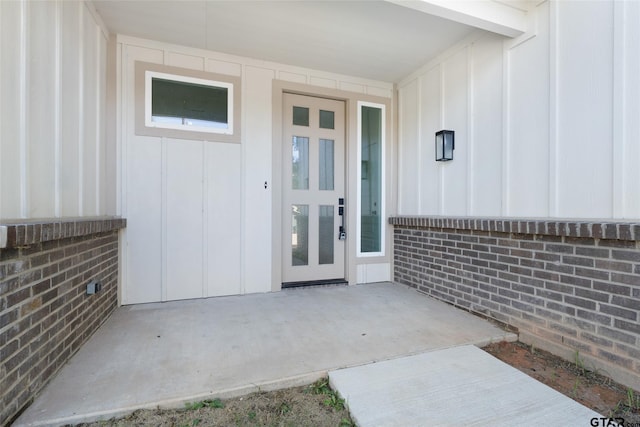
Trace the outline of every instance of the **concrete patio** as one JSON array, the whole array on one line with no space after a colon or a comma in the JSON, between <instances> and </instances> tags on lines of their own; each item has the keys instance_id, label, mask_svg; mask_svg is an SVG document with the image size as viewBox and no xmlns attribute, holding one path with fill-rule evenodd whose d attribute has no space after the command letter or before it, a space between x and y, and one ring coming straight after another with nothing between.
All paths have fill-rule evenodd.
<instances>
[{"instance_id":1,"label":"concrete patio","mask_svg":"<svg viewBox=\"0 0 640 427\"><path fill-rule=\"evenodd\" d=\"M195 300L120 307L61 371L16 422L15 426L56 425L108 418L128 413L138 408L179 407L186 402L212 397L225 397L309 383L332 370L467 344L483 345L487 343L516 337L477 317L432 299L404 286L383 283L366 285L287 290L276 293Z\"/></svg>"}]
</instances>

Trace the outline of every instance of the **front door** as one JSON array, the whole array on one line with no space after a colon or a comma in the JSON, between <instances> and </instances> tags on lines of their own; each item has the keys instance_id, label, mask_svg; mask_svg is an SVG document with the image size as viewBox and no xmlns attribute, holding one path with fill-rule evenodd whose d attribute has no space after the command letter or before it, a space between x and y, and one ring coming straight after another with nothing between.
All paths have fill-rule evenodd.
<instances>
[{"instance_id":1,"label":"front door","mask_svg":"<svg viewBox=\"0 0 640 427\"><path fill-rule=\"evenodd\" d=\"M284 140L283 151L283 268L282 272L284 285L303 282L345 279L345 242L346 234L340 235L341 227L346 219L340 201L344 206L345 172L345 106L343 101L290 94L284 94L283 129Z\"/></svg>"}]
</instances>

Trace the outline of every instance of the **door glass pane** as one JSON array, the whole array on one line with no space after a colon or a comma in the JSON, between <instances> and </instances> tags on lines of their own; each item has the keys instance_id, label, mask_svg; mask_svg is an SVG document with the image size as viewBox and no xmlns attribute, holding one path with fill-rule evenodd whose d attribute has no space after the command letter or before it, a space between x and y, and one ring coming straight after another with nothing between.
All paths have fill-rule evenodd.
<instances>
[{"instance_id":1,"label":"door glass pane","mask_svg":"<svg viewBox=\"0 0 640 427\"><path fill-rule=\"evenodd\" d=\"M291 237L292 241L292 266L308 265L308 244L309 228L308 230L309 217L308 213L309 209L308 205L292 205L292 233Z\"/></svg>"},{"instance_id":2,"label":"door glass pane","mask_svg":"<svg viewBox=\"0 0 640 427\"><path fill-rule=\"evenodd\" d=\"M293 106L293 125L304 126L309 126L309 108Z\"/></svg>"},{"instance_id":3,"label":"door glass pane","mask_svg":"<svg viewBox=\"0 0 640 427\"><path fill-rule=\"evenodd\" d=\"M334 190L334 141L327 139L319 139L319 190Z\"/></svg>"},{"instance_id":4,"label":"door glass pane","mask_svg":"<svg viewBox=\"0 0 640 427\"><path fill-rule=\"evenodd\" d=\"M320 128L329 129L334 129L334 116L335 116L333 111L330 111L320 110L319 115L319 126Z\"/></svg>"},{"instance_id":5,"label":"door glass pane","mask_svg":"<svg viewBox=\"0 0 640 427\"><path fill-rule=\"evenodd\" d=\"M294 136L292 142L292 189L302 189L304 190L309 188L309 137L302 137Z\"/></svg>"},{"instance_id":6,"label":"door glass pane","mask_svg":"<svg viewBox=\"0 0 640 427\"><path fill-rule=\"evenodd\" d=\"M381 219L382 179L382 109L373 107L362 106L361 115L361 151L361 205L361 253L381 252L381 230L382 224Z\"/></svg>"},{"instance_id":7,"label":"door glass pane","mask_svg":"<svg viewBox=\"0 0 640 427\"><path fill-rule=\"evenodd\" d=\"M334 235L334 205L319 205L319 264L334 264L334 238L336 238Z\"/></svg>"}]
</instances>

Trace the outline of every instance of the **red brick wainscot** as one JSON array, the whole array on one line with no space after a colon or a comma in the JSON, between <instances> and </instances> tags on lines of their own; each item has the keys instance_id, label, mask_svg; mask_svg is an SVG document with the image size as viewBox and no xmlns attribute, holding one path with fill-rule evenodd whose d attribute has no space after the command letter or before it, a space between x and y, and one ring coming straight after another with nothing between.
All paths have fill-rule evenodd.
<instances>
[{"instance_id":1,"label":"red brick wainscot","mask_svg":"<svg viewBox=\"0 0 640 427\"><path fill-rule=\"evenodd\" d=\"M11 423L43 387L110 315L118 305L118 260L119 230L125 227L126 221L120 218L92 218L88 219L62 219L7 223L0 224L2 239L0 243L0 425ZM98 283L99 291L91 295L86 294L89 282Z\"/></svg>"},{"instance_id":2,"label":"red brick wainscot","mask_svg":"<svg viewBox=\"0 0 640 427\"><path fill-rule=\"evenodd\" d=\"M520 341L542 348L571 361L579 357L588 369L595 370L627 386L640 390L640 222L617 222L433 217L392 217L389 221L394 227L394 281L413 287L435 298L512 326L518 329Z\"/></svg>"}]
</instances>

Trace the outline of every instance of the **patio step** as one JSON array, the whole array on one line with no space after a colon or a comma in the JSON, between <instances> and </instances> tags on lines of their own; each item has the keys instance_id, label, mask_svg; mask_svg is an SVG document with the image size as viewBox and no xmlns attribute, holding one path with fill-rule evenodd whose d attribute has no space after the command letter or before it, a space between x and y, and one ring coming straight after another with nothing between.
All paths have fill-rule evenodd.
<instances>
[{"instance_id":1,"label":"patio step","mask_svg":"<svg viewBox=\"0 0 640 427\"><path fill-rule=\"evenodd\" d=\"M599 414L545 385L472 345L465 345L361 366L329 372L330 384L343 397L356 424L361 427L386 426L421 426L454 425L503 426L566 425L589 426L591 418L601 418Z\"/></svg>"}]
</instances>

